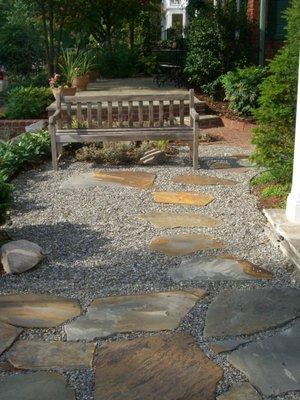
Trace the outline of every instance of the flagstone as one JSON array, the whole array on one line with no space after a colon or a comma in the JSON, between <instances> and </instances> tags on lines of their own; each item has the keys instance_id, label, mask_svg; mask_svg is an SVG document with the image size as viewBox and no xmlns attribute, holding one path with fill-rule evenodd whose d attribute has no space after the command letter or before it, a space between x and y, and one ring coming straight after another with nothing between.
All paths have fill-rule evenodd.
<instances>
[{"instance_id":1,"label":"flagstone","mask_svg":"<svg viewBox=\"0 0 300 400\"><path fill-rule=\"evenodd\" d=\"M22 331L22 329L14 327L14 326L4 323L0 322L0 355L8 348L9 348Z\"/></svg>"},{"instance_id":2,"label":"flagstone","mask_svg":"<svg viewBox=\"0 0 300 400\"><path fill-rule=\"evenodd\" d=\"M204 281L209 280L213 281L228 280L236 281L243 280L247 280L265 278L272 279L272 274L265 270L254 265L246 260L239 260L232 257L218 256L220 257L215 257L195 258L191 260L183 260L180 267L169 270L168 275L176 282L188 280L199 280Z\"/></svg>"},{"instance_id":3,"label":"flagstone","mask_svg":"<svg viewBox=\"0 0 300 400\"><path fill-rule=\"evenodd\" d=\"M219 354L224 352L228 352L234 350L241 345L247 343L251 340L247 339L227 339L215 342L213 342L209 343L209 345L216 354Z\"/></svg>"},{"instance_id":4,"label":"flagstone","mask_svg":"<svg viewBox=\"0 0 300 400\"><path fill-rule=\"evenodd\" d=\"M196 192L153 192L154 201L158 203L171 204L176 204L191 205L204 206L210 203L215 199L214 196L207 194L200 194Z\"/></svg>"},{"instance_id":5,"label":"flagstone","mask_svg":"<svg viewBox=\"0 0 300 400\"><path fill-rule=\"evenodd\" d=\"M224 248L225 246L222 242L204 234L178 234L180 235L169 236L165 236L157 237L152 240L150 244L150 250L158 251L170 256L180 256L185 255L199 251Z\"/></svg>"},{"instance_id":6,"label":"flagstone","mask_svg":"<svg viewBox=\"0 0 300 400\"><path fill-rule=\"evenodd\" d=\"M227 357L229 362L233 364L235 368L241 370L248 378L252 384L256 387L266 396L276 396L291 391L300 391L300 385L300 323L298 322L292 327L275 336L269 337L259 341L251 343L246 347L235 351Z\"/></svg>"},{"instance_id":7,"label":"flagstone","mask_svg":"<svg viewBox=\"0 0 300 400\"><path fill-rule=\"evenodd\" d=\"M156 336L126 341L109 343L101 351L96 365L95 384L95 400L155 400L159 399L168 400L179 400L183 399L196 400L214 400L216 385L223 375L222 369L213 363L196 344L192 336L185 334L173 334L164 336Z\"/></svg>"},{"instance_id":8,"label":"flagstone","mask_svg":"<svg viewBox=\"0 0 300 400\"><path fill-rule=\"evenodd\" d=\"M91 173L86 173L78 175L73 176L64 182L61 187L63 189L72 189L78 187L82 187L86 188L98 186L127 186L142 189L148 189L152 187L156 178L156 175L152 173L137 171L118 171L99 171Z\"/></svg>"},{"instance_id":9,"label":"flagstone","mask_svg":"<svg viewBox=\"0 0 300 400\"><path fill-rule=\"evenodd\" d=\"M156 226L166 228L189 227L203 227L214 228L221 225L222 221L210 216L205 215L196 213L179 213L157 212L142 214L138 217L149 222Z\"/></svg>"},{"instance_id":10,"label":"flagstone","mask_svg":"<svg viewBox=\"0 0 300 400\"><path fill-rule=\"evenodd\" d=\"M300 290L295 288L290 288L266 288L246 290L225 290L218 295L210 305L207 313L204 332L204 337L221 337L235 335L251 334L276 327L296 318L300 315Z\"/></svg>"},{"instance_id":11,"label":"flagstone","mask_svg":"<svg viewBox=\"0 0 300 400\"><path fill-rule=\"evenodd\" d=\"M75 400L75 393L73 389L68 386L64 377L56 373L37 372L32 374L24 374L5 376L0 381L0 386L1 400L68 400Z\"/></svg>"},{"instance_id":12,"label":"flagstone","mask_svg":"<svg viewBox=\"0 0 300 400\"><path fill-rule=\"evenodd\" d=\"M217 397L217 400L259 400L263 399L261 397L255 389L248 383L244 383L240 385L235 385L227 392Z\"/></svg>"},{"instance_id":13,"label":"flagstone","mask_svg":"<svg viewBox=\"0 0 300 400\"><path fill-rule=\"evenodd\" d=\"M81 308L77 300L75 300L52 296L39 294L14 294L10 295L0 295L0 321L16 326L32 328L34 327L41 328L57 326L72 318L79 316L81 312Z\"/></svg>"},{"instance_id":14,"label":"flagstone","mask_svg":"<svg viewBox=\"0 0 300 400\"><path fill-rule=\"evenodd\" d=\"M235 185L238 183L236 181L229 179L225 179L204 175L197 175L184 174L173 177L173 182L176 183L184 184L189 185L217 185L230 186Z\"/></svg>"},{"instance_id":15,"label":"flagstone","mask_svg":"<svg viewBox=\"0 0 300 400\"><path fill-rule=\"evenodd\" d=\"M181 320L189 311L194 306L198 300L205 296L205 291L199 289L196 291L178 291L126 296L115 296L95 299L89 307L85 315L66 325L65 329L68 340L77 340L84 339L91 340L102 337L106 337L116 333L139 331L148 331L150 332L175 329L179 325Z\"/></svg>"},{"instance_id":16,"label":"flagstone","mask_svg":"<svg viewBox=\"0 0 300 400\"><path fill-rule=\"evenodd\" d=\"M9 352L8 357L9 362L16 368L21 369L28 369L32 370L64 368L65 369L77 369L92 368L93 358L96 344L91 343L67 342L55 342L33 341L22 340L17 342Z\"/></svg>"}]
</instances>

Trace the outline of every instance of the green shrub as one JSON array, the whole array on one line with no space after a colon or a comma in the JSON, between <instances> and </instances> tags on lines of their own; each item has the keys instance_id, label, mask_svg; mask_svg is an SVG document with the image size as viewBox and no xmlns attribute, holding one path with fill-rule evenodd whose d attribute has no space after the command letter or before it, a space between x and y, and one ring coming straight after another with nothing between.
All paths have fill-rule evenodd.
<instances>
[{"instance_id":1,"label":"green shrub","mask_svg":"<svg viewBox=\"0 0 300 400\"><path fill-rule=\"evenodd\" d=\"M4 223L6 218L7 212L9 209L11 205L12 201L12 196L13 186L10 184L6 182L5 178L1 175L1 170L0 173L0 225Z\"/></svg>"},{"instance_id":2,"label":"green shrub","mask_svg":"<svg viewBox=\"0 0 300 400\"><path fill-rule=\"evenodd\" d=\"M259 99L259 107L254 113L259 125L255 130L253 143L257 146L252 158L259 165L267 166L272 172L279 182L288 182L291 180L293 165L296 108L297 96L298 63L299 51L300 33L299 29L300 23L300 9L298 0L293 0L291 6L287 11L287 39L284 47L273 60L269 63L269 76L265 78L261 86L261 95Z\"/></svg>"},{"instance_id":3,"label":"green shrub","mask_svg":"<svg viewBox=\"0 0 300 400\"><path fill-rule=\"evenodd\" d=\"M248 64L251 57L250 36L251 32L246 13L243 7L237 12L236 0L229 0L225 4L209 11L203 12L199 12L198 16L191 21L188 33L188 52L186 62L185 72L190 83L195 86L201 87L209 84L213 82L222 75L238 67L242 67ZM213 92L214 87L207 87L207 90ZM221 85L215 85L216 90L219 91Z\"/></svg>"},{"instance_id":4,"label":"green shrub","mask_svg":"<svg viewBox=\"0 0 300 400\"><path fill-rule=\"evenodd\" d=\"M231 109L241 115L251 115L258 106L258 100L260 93L259 86L262 82L263 78L266 77L266 69L258 67L247 67L249 68L239 69L229 72L220 79L222 83L225 91L225 99L229 101L229 105Z\"/></svg>"},{"instance_id":5,"label":"green shrub","mask_svg":"<svg viewBox=\"0 0 300 400\"><path fill-rule=\"evenodd\" d=\"M5 116L9 119L21 119L40 118L46 116L46 107L50 105L53 100L53 96L50 88L41 88L35 87L29 86L31 87L16 87L9 92L6 105L6 111Z\"/></svg>"},{"instance_id":6,"label":"green shrub","mask_svg":"<svg viewBox=\"0 0 300 400\"><path fill-rule=\"evenodd\" d=\"M9 84L7 91L8 93L14 89L16 87L31 87L29 86L36 87L48 87L49 83L49 79L48 72L45 70L41 69L33 73L24 75L20 74L14 74L10 73L8 76Z\"/></svg>"},{"instance_id":7,"label":"green shrub","mask_svg":"<svg viewBox=\"0 0 300 400\"><path fill-rule=\"evenodd\" d=\"M103 48L100 52L99 56L98 65L101 77L108 78L122 78L131 77L136 74L139 64L139 58L138 51L135 49L132 50L125 46L117 46L111 50L107 48Z\"/></svg>"}]
</instances>

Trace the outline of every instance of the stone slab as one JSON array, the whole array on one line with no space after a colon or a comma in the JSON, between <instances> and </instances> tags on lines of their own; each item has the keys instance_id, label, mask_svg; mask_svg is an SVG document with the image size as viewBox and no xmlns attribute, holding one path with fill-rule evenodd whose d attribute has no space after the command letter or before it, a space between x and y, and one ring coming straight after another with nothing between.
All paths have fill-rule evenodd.
<instances>
[{"instance_id":1,"label":"stone slab","mask_svg":"<svg viewBox=\"0 0 300 400\"><path fill-rule=\"evenodd\" d=\"M150 189L153 185L156 178L155 174L151 173L136 171L123 171L99 171L91 173L87 173L73 176L64 182L61 186L62 189L71 189L79 187L87 188L91 187L100 186L126 186L141 189Z\"/></svg>"},{"instance_id":2,"label":"stone slab","mask_svg":"<svg viewBox=\"0 0 300 400\"><path fill-rule=\"evenodd\" d=\"M206 318L204 333L204 337L220 337L238 335L251 334L276 327L296 318L300 315L300 289L292 288L266 288L246 290L225 290L218 295L209 306Z\"/></svg>"},{"instance_id":3,"label":"stone slab","mask_svg":"<svg viewBox=\"0 0 300 400\"><path fill-rule=\"evenodd\" d=\"M211 361L196 344L194 340L190 335L182 334L174 334L165 336L157 336L126 341L110 343L104 347L100 353L96 366L95 387L95 400L158 400L180 400L184 399L195 400L214 400L216 384L223 376L223 370Z\"/></svg>"},{"instance_id":4,"label":"stone slab","mask_svg":"<svg viewBox=\"0 0 300 400\"><path fill-rule=\"evenodd\" d=\"M209 204L215 199L214 196L207 194L200 194L196 192L154 192L153 195L155 203L174 204L191 205L200 206L204 206Z\"/></svg>"},{"instance_id":5,"label":"stone slab","mask_svg":"<svg viewBox=\"0 0 300 400\"><path fill-rule=\"evenodd\" d=\"M21 369L39 370L56 369L60 368L67 369L79 369L92 368L93 358L96 344L91 343L67 342L55 342L33 341L22 340L17 342L9 352L8 357L9 362L16 368Z\"/></svg>"},{"instance_id":6,"label":"stone slab","mask_svg":"<svg viewBox=\"0 0 300 400\"><path fill-rule=\"evenodd\" d=\"M272 274L261 268L255 266L247 260L239 260L232 257L222 257L215 257L195 258L191 260L184 260L178 268L173 268L168 271L168 275L175 281L177 282L189 280L212 281L219 281L226 280L237 281L258 279L265 278L272 279Z\"/></svg>"},{"instance_id":7,"label":"stone slab","mask_svg":"<svg viewBox=\"0 0 300 400\"><path fill-rule=\"evenodd\" d=\"M0 386L1 400L71 400L75 400L75 393L73 389L68 386L66 380L60 375L56 373L37 372L37 373L30 374L12 375L4 377L0 380Z\"/></svg>"},{"instance_id":8,"label":"stone slab","mask_svg":"<svg viewBox=\"0 0 300 400\"><path fill-rule=\"evenodd\" d=\"M220 249L225 247L224 243L209 236L204 234L178 234L180 235L168 236L163 236L154 238L151 242L149 246L150 250L155 251L161 252L169 256L180 256L190 254L199 251L207 250L212 249Z\"/></svg>"},{"instance_id":9,"label":"stone slab","mask_svg":"<svg viewBox=\"0 0 300 400\"><path fill-rule=\"evenodd\" d=\"M197 213L178 213L156 212L152 213L147 213L139 215L139 219L140 218L149 222L158 227L167 228L190 227L201 227L214 228L220 226L223 222L213 217Z\"/></svg>"},{"instance_id":10,"label":"stone slab","mask_svg":"<svg viewBox=\"0 0 300 400\"><path fill-rule=\"evenodd\" d=\"M81 313L81 308L78 301L55 296L31 294L17 294L13 295L0 295L0 321L17 326L31 328L37 327L38 328L55 327L63 323L72 318L79 316Z\"/></svg>"},{"instance_id":11,"label":"stone slab","mask_svg":"<svg viewBox=\"0 0 300 400\"><path fill-rule=\"evenodd\" d=\"M22 329L14 327L14 326L0 322L0 355L7 349L12 345L15 340L19 335L22 331Z\"/></svg>"},{"instance_id":12,"label":"stone slab","mask_svg":"<svg viewBox=\"0 0 300 400\"><path fill-rule=\"evenodd\" d=\"M214 342L209 343L209 345L216 354L219 354L224 352L228 352L234 350L241 345L247 343L249 343L250 340L246 339L225 339L225 340Z\"/></svg>"},{"instance_id":13,"label":"stone slab","mask_svg":"<svg viewBox=\"0 0 300 400\"><path fill-rule=\"evenodd\" d=\"M261 397L255 389L248 383L244 383L240 385L235 385L227 392L217 397L217 400L259 400L263 399Z\"/></svg>"},{"instance_id":14,"label":"stone slab","mask_svg":"<svg viewBox=\"0 0 300 400\"><path fill-rule=\"evenodd\" d=\"M188 185L198 185L202 186L211 185L215 185L232 186L237 184L237 182L233 180L214 177L206 175L199 175L184 174L173 177L172 181L175 183L183 184Z\"/></svg>"},{"instance_id":15,"label":"stone slab","mask_svg":"<svg viewBox=\"0 0 300 400\"><path fill-rule=\"evenodd\" d=\"M266 396L276 396L291 391L300 391L300 324L299 322L292 327L286 330L282 333L250 344L246 347L242 349L238 349L228 356L229 362L246 375L252 384L256 387Z\"/></svg>"},{"instance_id":16,"label":"stone slab","mask_svg":"<svg viewBox=\"0 0 300 400\"><path fill-rule=\"evenodd\" d=\"M175 329L179 325L181 320L196 303L198 300L205 296L205 291L200 290L196 291L178 291L128 296L115 296L95 299L89 307L85 315L66 325L65 329L68 340L80 340L82 339L91 340L102 337L107 337L116 333L139 331L148 331L150 332Z\"/></svg>"},{"instance_id":17,"label":"stone slab","mask_svg":"<svg viewBox=\"0 0 300 400\"><path fill-rule=\"evenodd\" d=\"M3 245L0 250L1 263L4 269L7 274L18 274L26 271L34 267L39 264L44 257L41 247L34 243L26 240L19 240L17 241L12 241Z\"/></svg>"}]
</instances>

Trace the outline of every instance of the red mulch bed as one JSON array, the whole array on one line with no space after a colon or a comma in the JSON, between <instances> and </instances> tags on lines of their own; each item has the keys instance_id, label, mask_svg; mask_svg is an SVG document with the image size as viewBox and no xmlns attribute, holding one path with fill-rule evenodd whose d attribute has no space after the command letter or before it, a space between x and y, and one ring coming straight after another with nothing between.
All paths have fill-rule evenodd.
<instances>
[{"instance_id":1,"label":"red mulch bed","mask_svg":"<svg viewBox=\"0 0 300 400\"><path fill-rule=\"evenodd\" d=\"M269 186L269 184L261 184L263 185L258 185L254 187L253 186L252 193L255 194L258 198L258 207L260 210L263 209L278 208L282 208L285 199L283 197L277 196L271 196L266 198L262 196L262 190Z\"/></svg>"}]
</instances>

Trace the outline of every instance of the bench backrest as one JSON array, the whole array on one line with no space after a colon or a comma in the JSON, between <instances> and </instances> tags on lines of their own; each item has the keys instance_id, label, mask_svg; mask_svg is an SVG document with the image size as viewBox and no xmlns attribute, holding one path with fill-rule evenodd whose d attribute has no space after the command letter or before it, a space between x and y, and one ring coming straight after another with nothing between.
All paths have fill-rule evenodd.
<instances>
[{"instance_id":1,"label":"bench backrest","mask_svg":"<svg viewBox=\"0 0 300 400\"><path fill-rule=\"evenodd\" d=\"M75 118L77 124L89 128L104 128L125 127L134 128L143 127L146 121L148 127L158 126L163 127L167 124L171 126L178 125L183 127L185 115L189 115L189 110L194 107L194 90L190 89L189 93L140 95L126 95L68 96L60 96L57 100L57 109L61 110L61 115L65 114L67 128L71 128Z\"/></svg>"}]
</instances>

